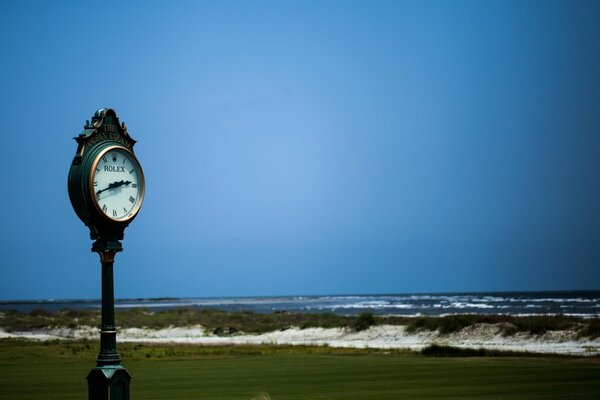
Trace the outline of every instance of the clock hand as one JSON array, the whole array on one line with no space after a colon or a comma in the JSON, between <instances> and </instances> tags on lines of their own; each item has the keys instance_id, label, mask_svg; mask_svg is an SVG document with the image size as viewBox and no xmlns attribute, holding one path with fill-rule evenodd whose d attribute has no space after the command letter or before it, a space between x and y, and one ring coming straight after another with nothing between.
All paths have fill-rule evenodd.
<instances>
[{"instance_id":1,"label":"clock hand","mask_svg":"<svg viewBox=\"0 0 600 400\"><path fill-rule=\"evenodd\" d=\"M120 180L122 181L110 183L107 188L97 191L96 194L98 196L103 192L107 190L116 188L121 186L130 184L132 182L128 181L126 181Z\"/></svg>"}]
</instances>

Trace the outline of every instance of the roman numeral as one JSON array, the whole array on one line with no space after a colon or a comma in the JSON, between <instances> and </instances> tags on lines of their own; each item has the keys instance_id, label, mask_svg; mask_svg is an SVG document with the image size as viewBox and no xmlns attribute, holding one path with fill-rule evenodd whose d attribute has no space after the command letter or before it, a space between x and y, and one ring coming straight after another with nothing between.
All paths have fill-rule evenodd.
<instances>
[{"instance_id":1,"label":"roman numeral","mask_svg":"<svg viewBox=\"0 0 600 400\"><path fill-rule=\"evenodd\" d=\"M117 217L117 212L114 208L112 211L113 211L113 217Z\"/></svg>"},{"instance_id":2,"label":"roman numeral","mask_svg":"<svg viewBox=\"0 0 600 400\"><path fill-rule=\"evenodd\" d=\"M124 164L127 159L124 157L122 164Z\"/></svg>"},{"instance_id":3,"label":"roman numeral","mask_svg":"<svg viewBox=\"0 0 600 400\"><path fill-rule=\"evenodd\" d=\"M123 208L124 212L127 213L128 212L126 208L124 206Z\"/></svg>"},{"instance_id":4,"label":"roman numeral","mask_svg":"<svg viewBox=\"0 0 600 400\"><path fill-rule=\"evenodd\" d=\"M102 210L105 214L107 211L107 206L105 205L102 206Z\"/></svg>"},{"instance_id":5,"label":"roman numeral","mask_svg":"<svg viewBox=\"0 0 600 400\"><path fill-rule=\"evenodd\" d=\"M102 155L102 159L106 164L107 160L107 159L105 155L103 157Z\"/></svg>"},{"instance_id":6,"label":"roman numeral","mask_svg":"<svg viewBox=\"0 0 600 400\"><path fill-rule=\"evenodd\" d=\"M98 183L97 181L93 181L95 182L93 183L96 188Z\"/></svg>"}]
</instances>

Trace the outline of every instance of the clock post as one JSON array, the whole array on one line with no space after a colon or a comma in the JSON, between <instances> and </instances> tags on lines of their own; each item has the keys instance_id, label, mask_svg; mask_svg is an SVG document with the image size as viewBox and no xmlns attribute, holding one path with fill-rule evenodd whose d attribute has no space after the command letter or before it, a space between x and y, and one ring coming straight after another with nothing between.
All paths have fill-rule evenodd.
<instances>
[{"instance_id":1,"label":"clock post","mask_svg":"<svg viewBox=\"0 0 600 400\"><path fill-rule=\"evenodd\" d=\"M105 108L99 110L94 114L91 125L87 120L83 132L74 138L79 144L69 172L68 187L70 200L77 215L89 229L91 239L95 240L91 250L99 254L102 272L101 294L102 298L100 341L100 349L95 366L88 375L88 400L129 400L130 373L121 365L121 358L117 350L114 304L114 290L113 267L116 253L121 252L125 228L137 216L144 198L145 182L143 171L133 151L133 147L136 142L129 135L125 123L120 124L114 110Z\"/></svg>"},{"instance_id":2,"label":"clock post","mask_svg":"<svg viewBox=\"0 0 600 400\"><path fill-rule=\"evenodd\" d=\"M91 370L87 377L88 383L88 400L129 400L129 386L131 377L127 370L121 365L121 358L117 350L115 321L114 316L114 291L113 266L116 253L123 250L119 241L112 242L99 239L92 245L92 251L97 252L100 257L102 272L102 309L101 316L100 349L96 362L97 366Z\"/></svg>"}]
</instances>

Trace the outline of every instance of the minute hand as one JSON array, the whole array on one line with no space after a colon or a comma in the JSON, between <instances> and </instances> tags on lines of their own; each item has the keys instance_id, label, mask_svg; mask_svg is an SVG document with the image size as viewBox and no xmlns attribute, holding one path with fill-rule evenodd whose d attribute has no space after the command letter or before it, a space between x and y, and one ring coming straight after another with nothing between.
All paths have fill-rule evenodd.
<instances>
[{"instance_id":1,"label":"minute hand","mask_svg":"<svg viewBox=\"0 0 600 400\"><path fill-rule=\"evenodd\" d=\"M98 196L103 192L107 190L116 188L121 186L130 184L132 182L128 181L126 181L120 180L122 181L110 183L108 187L104 189L102 189L96 192L97 197Z\"/></svg>"}]
</instances>

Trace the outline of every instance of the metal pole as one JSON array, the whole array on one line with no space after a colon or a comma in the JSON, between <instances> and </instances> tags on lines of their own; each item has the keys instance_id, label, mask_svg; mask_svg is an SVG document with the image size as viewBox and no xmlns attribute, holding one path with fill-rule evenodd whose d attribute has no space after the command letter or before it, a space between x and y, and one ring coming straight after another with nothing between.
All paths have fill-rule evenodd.
<instances>
[{"instance_id":1,"label":"metal pole","mask_svg":"<svg viewBox=\"0 0 600 400\"><path fill-rule=\"evenodd\" d=\"M101 337L101 343L100 352L97 359L97 366L118 365L122 362L116 346L116 330L114 318L114 291L113 268L115 253L114 251L99 252L101 260L102 270L102 312L101 329L100 333Z\"/></svg>"},{"instance_id":2,"label":"metal pole","mask_svg":"<svg viewBox=\"0 0 600 400\"><path fill-rule=\"evenodd\" d=\"M131 377L128 372L121 364L121 359L116 347L116 334L114 304L114 289L113 268L115 253L122 250L120 243L116 242L96 241L91 249L100 255L102 270L102 307L101 316L100 349L96 362L97 366L91 370L87 378L88 382L88 400L129 400L129 386Z\"/></svg>"}]
</instances>

